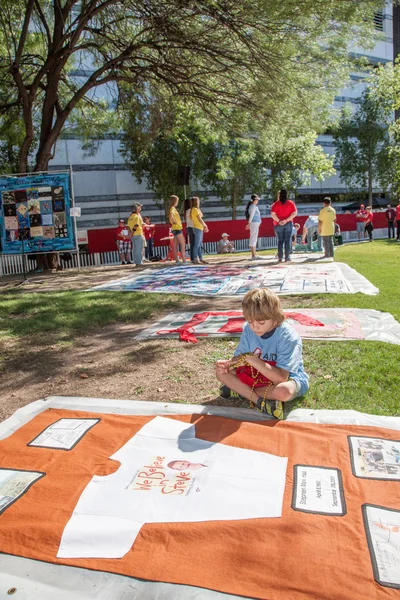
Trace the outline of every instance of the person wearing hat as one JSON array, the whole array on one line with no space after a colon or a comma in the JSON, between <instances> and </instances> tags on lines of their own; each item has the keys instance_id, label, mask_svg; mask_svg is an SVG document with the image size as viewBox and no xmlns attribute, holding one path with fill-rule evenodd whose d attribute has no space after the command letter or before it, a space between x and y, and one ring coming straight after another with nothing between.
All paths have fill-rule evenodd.
<instances>
[{"instance_id":1,"label":"person wearing hat","mask_svg":"<svg viewBox=\"0 0 400 600\"><path fill-rule=\"evenodd\" d=\"M132 234L131 238L133 246L133 256L135 265L139 266L143 264L142 260L143 242L143 220L140 214L142 208L142 204L138 203L134 203L132 206L132 212L128 220L128 226Z\"/></svg>"},{"instance_id":2,"label":"person wearing hat","mask_svg":"<svg viewBox=\"0 0 400 600\"><path fill-rule=\"evenodd\" d=\"M131 232L129 228L125 223L124 219L119 219L118 224L116 231L116 243L120 257L121 263L123 265L128 264L132 264L130 259L131 257L132 242L131 241Z\"/></svg>"},{"instance_id":3,"label":"person wearing hat","mask_svg":"<svg viewBox=\"0 0 400 600\"><path fill-rule=\"evenodd\" d=\"M358 239L361 239L361 237L365 238L365 222L367 218L367 212L365 209L365 205L361 204L359 209L356 213L356 224Z\"/></svg>"},{"instance_id":4,"label":"person wearing hat","mask_svg":"<svg viewBox=\"0 0 400 600\"><path fill-rule=\"evenodd\" d=\"M235 248L233 242L229 241L229 234L226 233L222 233L221 239L218 243L217 250L218 254L232 253L235 252Z\"/></svg>"}]
</instances>

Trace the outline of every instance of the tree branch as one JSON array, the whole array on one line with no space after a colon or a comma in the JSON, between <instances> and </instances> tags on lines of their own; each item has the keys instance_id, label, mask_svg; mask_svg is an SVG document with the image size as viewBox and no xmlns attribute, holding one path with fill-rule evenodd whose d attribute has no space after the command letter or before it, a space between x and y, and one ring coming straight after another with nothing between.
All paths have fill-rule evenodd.
<instances>
[{"instance_id":1,"label":"tree branch","mask_svg":"<svg viewBox=\"0 0 400 600\"><path fill-rule=\"evenodd\" d=\"M33 9L34 3L35 0L28 0L27 6L26 8L24 21L17 50L14 65L18 69L20 62L24 48L27 37L28 31Z\"/></svg>"}]
</instances>

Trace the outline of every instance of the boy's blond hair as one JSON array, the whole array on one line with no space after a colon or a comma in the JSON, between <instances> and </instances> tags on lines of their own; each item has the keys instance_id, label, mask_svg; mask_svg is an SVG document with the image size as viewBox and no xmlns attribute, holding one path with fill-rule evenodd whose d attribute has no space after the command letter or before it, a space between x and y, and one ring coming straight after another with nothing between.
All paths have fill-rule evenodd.
<instances>
[{"instance_id":1,"label":"boy's blond hair","mask_svg":"<svg viewBox=\"0 0 400 600\"><path fill-rule=\"evenodd\" d=\"M259 289L254 289L247 292L242 301L242 307L244 316L247 321L260 321L273 320L277 327L281 325L285 319L280 300L276 294L271 290L267 288L263 288Z\"/></svg>"}]
</instances>

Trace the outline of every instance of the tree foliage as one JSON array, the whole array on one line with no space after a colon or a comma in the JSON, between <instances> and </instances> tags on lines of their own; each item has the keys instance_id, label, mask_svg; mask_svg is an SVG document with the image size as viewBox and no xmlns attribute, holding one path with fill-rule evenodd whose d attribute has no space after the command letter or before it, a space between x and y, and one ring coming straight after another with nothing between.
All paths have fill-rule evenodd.
<instances>
[{"instance_id":1,"label":"tree foliage","mask_svg":"<svg viewBox=\"0 0 400 600\"><path fill-rule=\"evenodd\" d=\"M297 111L295 120L286 119L287 104L277 110L281 116L282 125L276 125L242 110L233 109L217 122L205 114L200 113L192 103L180 99L176 100L152 94L147 103L134 102L135 109L125 111L121 150L129 168L139 182L145 180L148 187L155 191L157 201L167 207L169 197L173 192L182 195L182 190L177 190L176 178L178 164L190 166L192 176L191 185L194 190L200 187L209 191L204 195L216 195L229 207L233 218L237 217L237 207L243 203L244 196L251 192L264 193L269 190L273 195L282 185L293 191L313 177L319 179L331 176L334 172L331 160L316 143L316 133L308 131L310 114L321 113L320 99Z\"/></svg>"},{"instance_id":2,"label":"tree foliage","mask_svg":"<svg viewBox=\"0 0 400 600\"><path fill-rule=\"evenodd\" d=\"M392 189L396 196L400 197L400 123L399 119L400 103L400 61L398 57L394 62L379 67L374 74L370 87L372 98L381 106L385 106L388 113L392 118L394 114L396 118L389 121L389 132L390 142L387 148L389 173L391 179Z\"/></svg>"},{"instance_id":3,"label":"tree foliage","mask_svg":"<svg viewBox=\"0 0 400 600\"><path fill-rule=\"evenodd\" d=\"M367 88L362 95L357 110L353 113L345 107L342 111L341 117L334 132L334 140L337 163L340 170L340 177L350 188L361 187L368 190L369 203L372 204L372 193L374 181L386 188L389 184L392 172L390 156L390 149L391 143L389 133L389 125L391 113L389 104L381 101Z\"/></svg>"},{"instance_id":4,"label":"tree foliage","mask_svg":"<svg viewBox=\"0 0 400 600\"><path fill-rule=\"evenodd\" d=\"M215 115L228 107L250 109L267 118L273 118L275 104L289 101L305 104L310 96L332 90L348 65L347 46L349 41L364 43L371 33L373 12L382 5L381 1L325 0L188 0L3 0L0 15L0 45L2 49L0 67L1 106L0 111L3 115L17 107L22 116L24 135L19 151L19 170L27 171L30 151L36 150L34 170L45 170L53 154L56 141L76 110L85 106L97 109L99 99L107 94L104 86L112 85L107 93L115 94L118 102L118 88L123 83L128 84L137 96L147 97L148 87L164 86L171 94L194 99L203 110Z\"/></svg>"}]
</instances>

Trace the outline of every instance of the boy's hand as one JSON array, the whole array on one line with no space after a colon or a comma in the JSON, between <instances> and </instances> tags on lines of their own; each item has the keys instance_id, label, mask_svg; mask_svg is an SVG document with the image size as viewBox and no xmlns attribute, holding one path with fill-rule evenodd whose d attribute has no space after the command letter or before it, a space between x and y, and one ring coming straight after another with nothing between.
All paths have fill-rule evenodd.
<instances>
[{"instance_id":1,"label":"boy's hand","mask_svg":"<svg viewBox=\"0 0 400 600\"><path fill-rule=\"evenodd\" d=\"M216 368L217 372L224 374L228 373L230 368L231 362L230 360L219 360L217 361L216 362Z\"/></svg>"},{"instance_id":2,"label":"boy's hand","mask_svg":"<svg viewBox=\"0 0 400 600\"><path fill-rule=\"evenodd\" d=\"M256 356L251 354L247 354L246 359L247 363L252 366L259 371L265 367L265 363L263 360Z\"/></svg>"}]
</instances>

